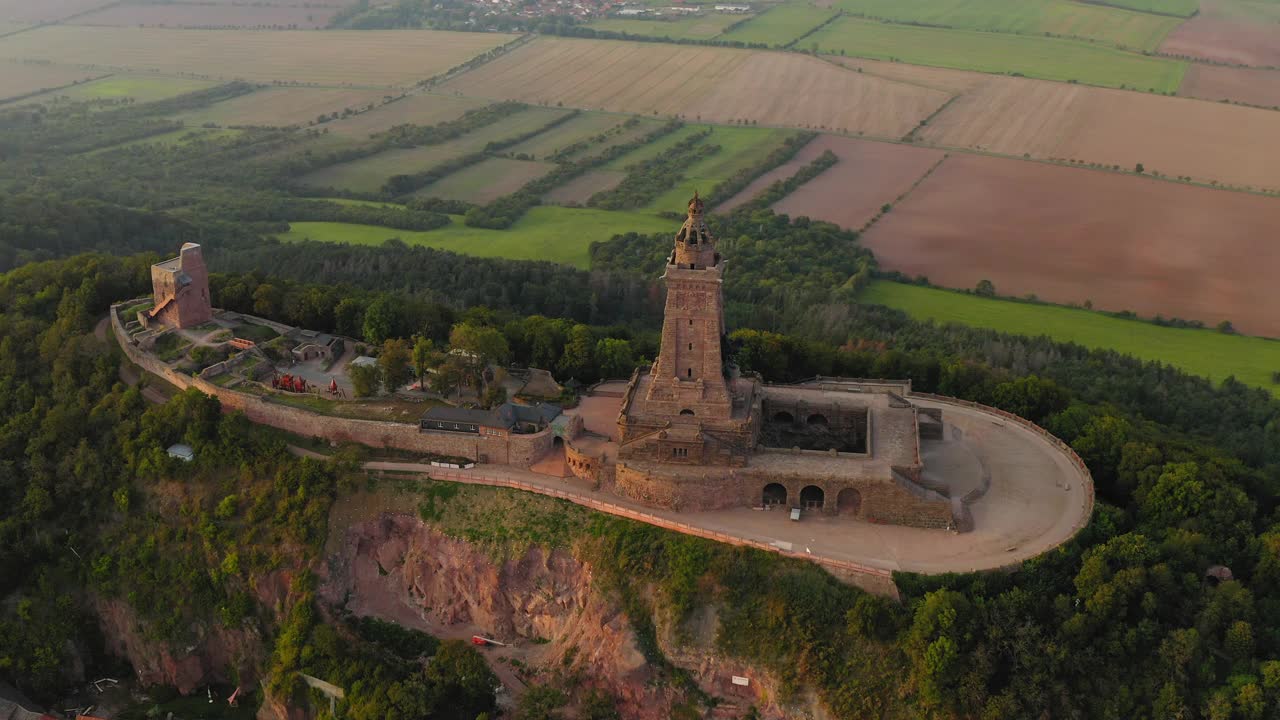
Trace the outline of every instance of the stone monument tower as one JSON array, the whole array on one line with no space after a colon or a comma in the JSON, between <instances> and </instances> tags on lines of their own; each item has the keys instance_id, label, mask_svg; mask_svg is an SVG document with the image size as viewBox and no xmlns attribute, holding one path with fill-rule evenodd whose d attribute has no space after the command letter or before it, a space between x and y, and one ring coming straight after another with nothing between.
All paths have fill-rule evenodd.
<instances>
[{"instance_id":1,"label":"stone monument tower","mask_svg":"<svg viewBox=\"0 0 1280 720\"><path fill-rule=\"evenodd\" d=\"M154 298L154 308L139 314L144 326L151 327L155 324L161 324L181 329L195 327L212 319L212 309L209 295L208 276L200 245L188 242L181 246L178 256L152 266L151 270Z\"/></svg>"},{"instance_id":2,"label":"stone monument tower","mask_svg":"<svg viewBox=\"0 0 1280 720\"><path fill-rule=\"evenodd\" d=\"M675 246L668 260L664 277L667 292L660 352L651 372L652 379L646 397L650 411L677 416L685 410L702 419L728 420L732 413L732 398L725 378L722 355L724 328L722 281L724 265L712 235L703 218L704 204L696 191L688 206L688 217L675 237Z\"/></svg>"}]
</instances>

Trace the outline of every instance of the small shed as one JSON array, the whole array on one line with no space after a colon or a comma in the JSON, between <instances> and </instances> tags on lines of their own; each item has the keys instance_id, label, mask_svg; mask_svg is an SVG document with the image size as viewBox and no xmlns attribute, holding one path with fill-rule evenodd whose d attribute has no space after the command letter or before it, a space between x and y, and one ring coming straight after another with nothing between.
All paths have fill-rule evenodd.
<instances>
[{"instance_id":1,"label":"small shed","mask_svg":"<svg viewBox=\"0 0 1280 720\"><path fill-rule=\"evenodd\" d=\"M349 364L353 366L366 367L372 367L377 365L377 360L373 357L361 355L353 359Z\"/></svg>"},{"instance_id":2,"label":"small shed","mask_svg":"<svg viewBox=\"0 0 1280 720\"><path fill-rule=\"evenodd\" d=\"M182 460L186 462L190 462L194 460L195 456L193 449L188 445L180 443L176 443L167 449L168 456Z\"/></svg>"}]
</instances>

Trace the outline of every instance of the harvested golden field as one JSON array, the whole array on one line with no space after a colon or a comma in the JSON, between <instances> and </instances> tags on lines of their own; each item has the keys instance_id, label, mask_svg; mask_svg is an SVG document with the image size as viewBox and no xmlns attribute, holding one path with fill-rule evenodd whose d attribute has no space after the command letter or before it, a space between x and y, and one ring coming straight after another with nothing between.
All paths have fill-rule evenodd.
<instances>
[{"instance_id":1,"label":"harvested golden field","mask_svg":"<svg viewBox=\"0 0 1280 720\"><path fill-rule=\"evenodd\" d=\"M1056 303L1082 303L1088 299L1098 309L1201 320L1210 325L1229 319L1242 332L1280 337L1280 318L1272 310L1280 300L1280 287L1273 280L1280 271L1280 254L1273 251L1274 228L1280 227L1280 201L1256 195L1207 189L1127 175L972 155L951 155L901 203L863 235L863 243L874 251L883 268L926 277L939 285L971 289L982 279L991 279L1000 295L1034 295Z\"/></svg>"},{"instance_id":2,"label":"harvested golden field","mask_svg":"<svg viewBox=\"0 0 1280 720\"><path fill-rule=\"evenodd\" d=\"M1216 101L1227 100L1265 107L1280 108L1280 71L1263 69L1226 67L1200 64L1194 64L1189 67L1179 91L1179 95Z\"/></svg>"},{"instance_id":3,"label":"harvested golden field","mask_svg":"<svg viewBox=\"0 0 1280 720\"><path fill-rule=\"evenodd\" d=\"M1236 187L1280 189L1280 112L1187 99L1014 78L992 78L988 84L957 99L921 132L922 140L933 144L1043 159L1057 158L1131 169L1141 162L1147 171L1174 177L1189 176L1196 181Z\"/></svg>"},{"instance_id":4,"label":"harvested golden field","mask_svg":"<svg viewBox=\"0 0 1280 720\"><path fill-rule=\"evenodd\" d=\"M745 119L768 125L821 128L899 138L948 100L948 93L860 74L805 55L715 48L544 37L450 81L444 88L468 95L520 100L533 103L646 114L680 115L690 120L729 123Z\"/></svg>"},{"instance_id":5,"label":"harvested golden field","mask_svg":"<svg viewBox=\"0 0 1280 720\"><path fill-rule=\"evenodd\" d=\"M210 79L296 82L326 85L381 86L407 86L443 72L516 36L493 33L457 33L437 31L297 31L181 30L146 28L109 28L53 25L0 39L0 57L43 60L94 67L122 67L192 75Z\"/></svg>"},{"instance_id":6,"label":"harvested golden field","mask_svg":"<svg viewBox=\"0 0 1280 720\"><path fill-rule=\"evenodd\" d=\"M775 212L824 220L858 231L879 213L883 205L894 203L945 156L941 151L898 144L882 143L825 135L810 143L802 152L819 154L829 149L839 157L838 163L772 206Z\"/></svg>"},{"instance_id":7,"label":"harvested golden field","mask_svg":"<svg viewBox=\"0 0 1280 720\"><path fill-rule=\"evenodd\" d=\"M53 22L64 19L111 4L114 0L0 0L0 22L24 24Z\"/></svg>"},{"instance_id":8,"label":"harvested golden field","mask_svg":"<svg viewBox=\"0 0 1280 720\"><path fill-rule=\"evenodd\" d=\"M406 96L368 112L331 122L326 127L331 132L349 137L364 138L399 125L410 124L429 126L459 118L469 110L487 106L488 102L483 100L449 95L422 94Z\"/></svg>"},{"instance_id":9,"label":"harvested golden field","mask_svg":"<svg viewBox=\"0 0 1280 720\"><path fill-rule=\"evenodd\" d=\"M852 70L900 82L922 86L954 94L970 91L980 86L992 77L988 74L971 71L917 65L895 62L846 57L826 56L830 60L834 61Z\"/></svg>"},{"instance_id":10,"label":"harvested golden field","mask_svg":"<svg viewBox=\"0 0 1280 720\"><path fill-rule=\"evenodd\" d=\"M325 27L338 11L338 7L315 7L275 5L170 3L162 4L140 3L115 5L77 17L72 23L79 25L168 27L173 28L232 28L311 29Z\"/></svg>"},{"instance_id":11,"label":"harvested golden field","mask_svg":"<svg viewBox=\"0 0 1280 720\"><path fill-rule=\"evenodd\" d=\"M0 62L0 102L11 99L92 79L103 74L78 68L46 64Z\"/></svg>"},{"instance_id":12,"label":"harvested golden field","mask_svg":"<svg viewBox=\"0 0 1280 720\"><path fill-rule=\"evenodd\" d=\"M209 123L225 127L238 126L285 126L314 124L319 117L350 110L354 112L383 101L384 94L382 90L286 87L282 88L269 88L234 98L178 116L188 125L202 125Z\"/></svg>"}]
</instances>

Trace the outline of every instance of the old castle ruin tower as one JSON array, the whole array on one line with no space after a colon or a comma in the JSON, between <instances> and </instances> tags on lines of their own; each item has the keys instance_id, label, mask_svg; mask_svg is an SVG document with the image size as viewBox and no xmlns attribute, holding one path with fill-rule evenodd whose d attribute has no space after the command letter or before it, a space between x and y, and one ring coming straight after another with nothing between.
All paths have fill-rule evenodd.
<instances>
[{"instance_id":1,"label":"old castle ruin tower","mask_svg":"<svg viewBox=\"0 0 1280 720\"><path fill-rule=\"evenodd\" d=\"M724 265L712 235L703 218L704 204L696 191L688 206L688 216L676 236L674 249L669 257L664 277L667 293L660 353L651 371L652 379L646 394L650 411L728 421L732 413L732 399L724 374L722 354L722 340L725 333L722 288Z\"/></svg>"},{"instance_id":2,"label":"old castle ruin tower","mask_svg":"<svg viewBox=\"0 0 1280 720\"><path fill-rule=\"evenodd\" d=\"M209 296L208 273L202 254L201 246L194 243L184 243L178 256L152 266L151 271L153 284L154 304L151 310L140 313L140 318L146 326L163 325L183 329L197 326L209 321L212 317L211 301Z\"/></svg>"}]
</instances>

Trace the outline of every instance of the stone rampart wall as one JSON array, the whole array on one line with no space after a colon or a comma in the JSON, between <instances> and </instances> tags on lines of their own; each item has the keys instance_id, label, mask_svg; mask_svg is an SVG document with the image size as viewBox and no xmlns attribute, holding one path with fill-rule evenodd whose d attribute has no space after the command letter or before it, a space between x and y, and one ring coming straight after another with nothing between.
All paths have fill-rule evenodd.
<instances>
[{"instance_id":1,"label":"stone rampart wall","mask_svg":"<svg viewBox=\"0 0 1280 720\"><path fill-rule=\"evenodd\" d=\"M1082 475L1082 481L1087 489L1086 511L1073 529L1071 537L1075 537L1091 519L1095 501L1095 489L1091 474L1086 464L1070 446L1038 425L1026 419L1003 410L978 403L929 393L913 392L910 397L927 399L932 401L979 410L991 414L1007 421L1021 426L1037 435L1052 447L1063 453ZM990 481L988 477L987 485L979 488L981 492L973 493L976 499L985 493Z\"/></svg>"},{"instance_id":2,"label":"stone rampart wall","mask_svg":"<svg viewBox=\"0 0 1280 720\"><path fill-rule=\"evenodd\" d=\"M116 306L111 311L112 326L121 347L129 359L145 370L183 389L194 387L207 394L218 398L224 410L240 410L252 421L308 437L318 437L334 442L356 442L369 446L467 458L474 461L507 464L522 468L529 468L551 449L554 434L549 427L534 434L513 434L503 438L466 433L421 432L417 425L382 421L337 418L274 402L267 396L261 397L220 387L205 379L179 373L148 353L142 352L131 343L120 322Z\"/></svg>"},{"instance_id":3,"label":"stone rampart wall","mask_svg":"<svg viewBox=\"0 0 1280 720\"><path fill-rule=\"evenodd\" d=\"M898 592L890 570L785 549L766 543L724 534L636 510L571 491L540 486L500 477L488 477L471 473L432 469L430 476L436 479L464 483L508 487L567 500L599 512L603 512L674 531L736 546L750 547L767 552L818 563L830 571L869 592L898 599Z\"/></svg>"}]
</instances>

